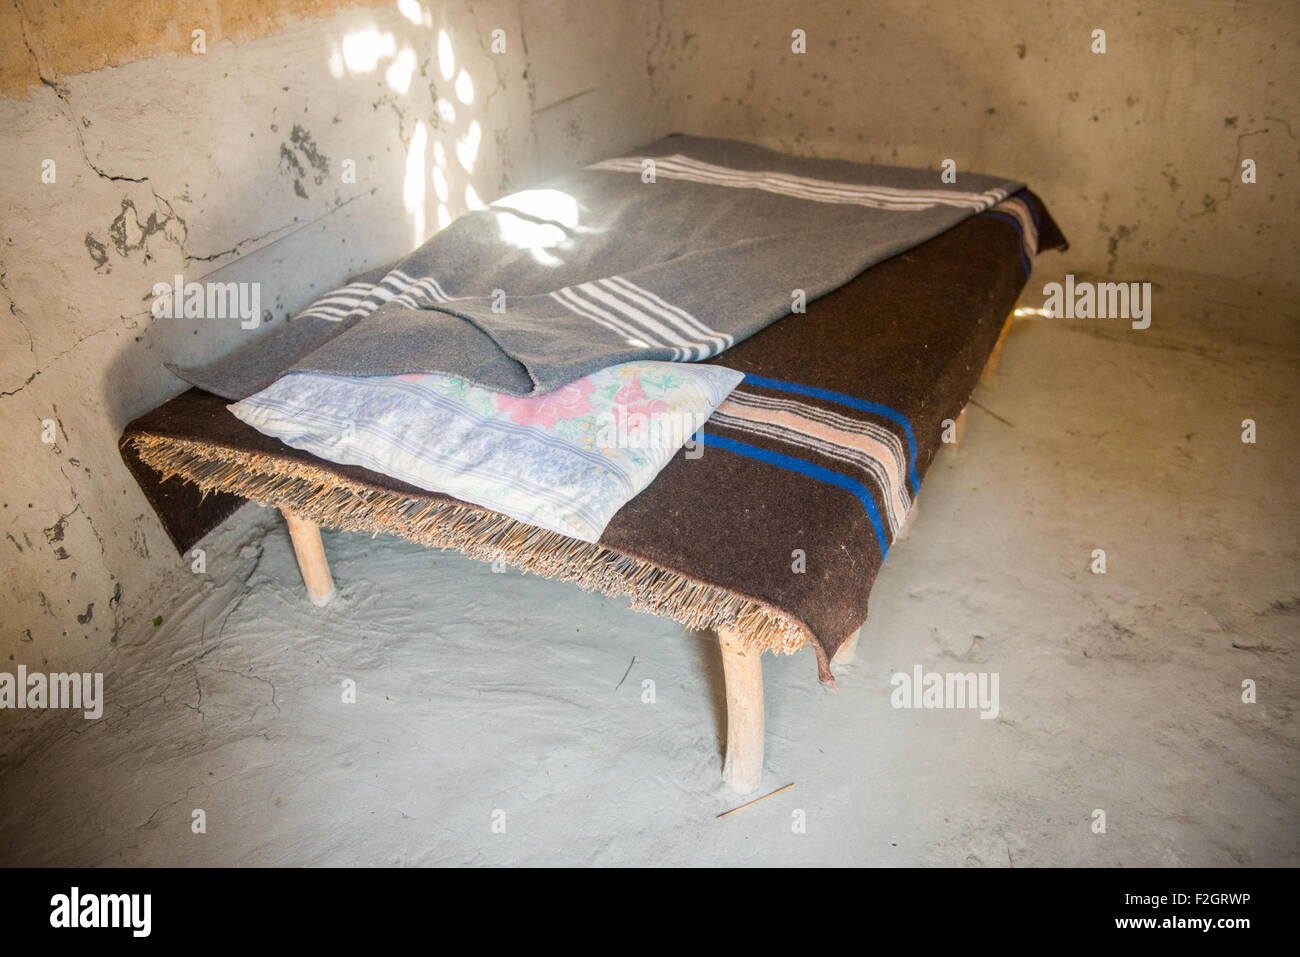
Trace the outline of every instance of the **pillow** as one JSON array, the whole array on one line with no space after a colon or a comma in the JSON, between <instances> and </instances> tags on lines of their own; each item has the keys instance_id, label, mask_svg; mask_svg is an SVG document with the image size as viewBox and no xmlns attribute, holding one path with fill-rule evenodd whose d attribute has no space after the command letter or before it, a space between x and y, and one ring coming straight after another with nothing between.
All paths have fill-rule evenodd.
<instances>
[{"instance_id":1,"label":"pillow","mask_svg":"<svg viewBox=\"0 0 1300 957\"><path fill-rule=\"evenodd\" d=\"M658 361L635 361L606 368L544 395L523 398L494 392L442 373L365 377L291 373L228 409L254 429L328 461L361 466L407 483L495 510L517 520L594 543L618 509L645 488L743 378L743 374L720 366Z\"/></svg>"}]
</instances>

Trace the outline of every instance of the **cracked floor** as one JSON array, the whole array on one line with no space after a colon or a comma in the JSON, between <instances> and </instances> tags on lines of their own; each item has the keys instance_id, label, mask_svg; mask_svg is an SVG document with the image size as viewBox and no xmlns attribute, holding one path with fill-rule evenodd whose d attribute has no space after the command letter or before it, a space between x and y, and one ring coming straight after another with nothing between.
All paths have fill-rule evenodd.
<instances>
[{"instance_id":1,"label":"cracked floor","mask_svg":"<svg viewBox=\"0 0 1300 957\"><path fill-rule=\"evenodd\" d=\"M5 739L0 757L0 863L107 865L429 864L1295 865L1300 862L1300 730L1296 723L1300 457L1294 441L1300 350L1204 326L1203 317L1229 309L1186 301L1177 316L1166 309L1146 334L1102 322L1022 322L1007 342L999 387L978 392L961 450L943 455L926 480L913 533L893 551L872 595L872 613L856 664L838 668L838 694L818 687L811 652L765 660L768 722L765 792L794 781L794 788L719 821L715 815L740 803L719 781L723 685L715 646L669 621L627 611L621 602L391 539L327 532L324 539L340 594L322 611L305 600L286 531L272 513L248 507L206 541L207 574L178 576L156 589L159 623L132 621L104 663L107 704L99 722L31 712ZM998 672L999 718L983 722L974 712L893 710L890 676L919 664L928 670ZM1239 422L1258 421L1258 443L1243 445ZM1107 550L1107 574L1090 572L1093 548ZM1226 317L1236 329L1258 328L1245 310ZM1258 702L1241 702L1242 680L1257 682ZM1106 812L1106 833L1092 832L1095 810ZM343 703L344 681L356 682L356 703ZM207 833L193 833L194 811L204 811Z\"/></svg>"}]
</instances>

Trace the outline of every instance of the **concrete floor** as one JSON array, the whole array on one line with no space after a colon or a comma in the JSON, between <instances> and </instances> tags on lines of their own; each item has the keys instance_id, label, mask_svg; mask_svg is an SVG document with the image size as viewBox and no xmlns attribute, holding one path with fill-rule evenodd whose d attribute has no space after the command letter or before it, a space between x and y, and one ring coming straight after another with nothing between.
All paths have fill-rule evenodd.
<instances>
[{"instance_id":1,"label":"concrete floor","mask_svg":"<svg viewBox=\"0 0 1300 957\"><path fill-rule=\"evenodd\" d=\"M715 646L669 621L627 611L620 602L391 539L326 533L339 596L323 611L306 602L286 531L273 514L249 507L207 541L207 575L180 573L157 589L160 624L125 633L104 663L108 705L100 722L33 712L0 744L0 863L81 865L288 864L1294 865L1300 862L1300 774L1295 649L1300 613L1300 453L1295 442L1300 360L1291 319L1268 323L1230 297L1160 298L1152 329L1133 333L1123 321L1024 321L1007 341L999 388L977 392L961 451L941 457L927 479L912 535L894 550L872 593L872 615L855 665L838 669L838 695L818 686L811 652L765 660L768 723L765 791L793 781L795 788L719 821L714 815L741 802L719 782L723 683ZM999 672L1001 715L990 722L969 711L893 710L889 676L919 664L930 670ZM1258 444L1240 442L1242 418L1257 420ZM1106 549L1107 574L1090 573L1093 548ZM1242 703L1241 682L1257 681L1258 703ZM341 703L343 679L357 682L357 703ZM207 833L191 833L192 810L205 810ZM1093 810L1105 810L1107 833L1092 833ZM655 682L655 703L642 703L644 680ZM791 828L802 810L807 833Z\"/></svg>"}]
</instances>

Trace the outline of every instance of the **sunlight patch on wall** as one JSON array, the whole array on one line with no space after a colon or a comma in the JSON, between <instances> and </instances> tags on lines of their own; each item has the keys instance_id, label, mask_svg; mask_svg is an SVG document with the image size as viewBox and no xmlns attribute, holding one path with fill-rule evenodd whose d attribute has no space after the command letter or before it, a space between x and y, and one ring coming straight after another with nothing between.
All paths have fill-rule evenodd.
<instances>
[{"instance_id":1,"label":"sunlight patch on wall","mask_svg":"<svg viewBox=\"0 0 1300 957\"><path fill-rule=\"evenodd\" d=\"M405 46L385 72L385 79L390 88L402 95L406 94L409 89L412 77L417 65L417 59L415 53L409 46Z\"/></svg>"},{"instance_id":2,"label":"sunlight patch on wall","mask_svg":"<svg viewBox=\"0 0 1300 957\"><path fill-rule=\"evenodd\" d=\"M397 0L398 13L415 27L402 26L391 33L372 25L347 33L333 48L328 61L329 73L337 79L380 72L387 87L400 99L398 117L423 116L406 142L403 177L403 203L410 217L413 248L428 240L426 233L446 228L461 211L488 209L470 179L480 161L485 137L484 124L474 117L475 83L468 68L459 63L449 29L435 27L429 10L418 0ZM543 262L559 262L545 250L558 248L568 240L564 229L577 226L577 209L570 196L521 195L513 201L522 204L501 212L502 230ZM437 73L451 84L435 89L416 78L435 60ZM525 215L536 215L550 222L528 222Z\"/></svg>"},{"instance_id":3,"label":"sunlight patch on wall","mask_svg":"<svg viewBox=\"0 0 1300 957\"><path fill-rule=\"evenodd\" d=\"M424 203L425 199L425 154L427 139L427 130L423 121L418 121L407 155L403 191L404 206L413 218L413 247L420 245L424 241L425 225Z\"/></svg>"},{"instance_id":4,"label":"sunlight patch on wall","mask_svg":"<svg viewBox=\"0 0 1300 957\"><path fill-rule=\"evenodd\" d=\"M474 165L482 139L482 132L481 127L477 120L472 120L465 136L456 141L456 154L461 167L467 172L473 172Z\"/></svg>"},{"instance_id":5,"label":"sunlight patch on wall","mask_svg":"<svg viewBox=\"0 0 1300 957\"><path fill-rule=\"evenodd\" d=\"M425 23L425 14L417 0L398 0L397 6L400 13L417 26Z\"/></svg>"},{"instance_id":6,"label":"sunlight patch on wall","mask_svg":"<svg viewBox=\"0 0 1300 957\"><path fill-rule=\"evenodd\" d=\"M467 71L462 69L457 77L455 84L455 89L458 99L463 103L467 105L473 103L473 83Z\"/></svg>"},{"instance_id":7,"label":"sunlight patch on wall","mask_svg":"<svg viewBox=\"0 0 1300 957\"><path fill-rule=\"evenodd\" d=\"M450 37L443 29L439 33L437 43L437 56L441 75L444 80L450 80L455 70L455 62Z\"/></svg>"},{"instance_id":8,"label":"sunlight patch on wall","mask_svg":"<svg viewBox=\"0 0 1300 957\"><path fill-rule=\"evenodd\" d=\"M342 41L342 55L343 63L349 73L369 73L375 70L381 58L392 57L396 51L396 40L391 33L381 33L372 29L355 32L344 37Z\"/></svg>"}]
</instances>

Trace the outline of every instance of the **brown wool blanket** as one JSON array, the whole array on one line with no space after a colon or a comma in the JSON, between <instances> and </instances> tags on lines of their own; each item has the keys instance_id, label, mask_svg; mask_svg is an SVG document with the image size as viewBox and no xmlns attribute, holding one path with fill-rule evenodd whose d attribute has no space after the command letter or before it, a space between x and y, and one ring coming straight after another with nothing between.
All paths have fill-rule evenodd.
<instances>
[{"instance_id":1,"label":"brown wool blanket","mask_svg":"<svg viewBox=\"0 0 1300 957\"><path fill-rule=\"evenodd\" d=\"M823 681L831 680L829 663L838 648L866 619L870 588L941 443L942 423L962 411L1028 276L1034 253L1066 246L1063 235L1036 197L1024 190L922 244L886 260L733 346L714 361L747 375L703 429L704 455L694 459L680 452L647 488L618 512L596 544L587 544L360 468L326 462L261 434L229 414L224 398L194 388L129 424L119 444L125 461L182 552L248 499L288 510L327 527L394 534L484 560L502 560L530 571L629 598L633 608L671 617L692 628L735 627L752 648L790 653L812 642ZM802 550L803 572L795 572L797 550Z\"/></svg>"}]
</instances>

